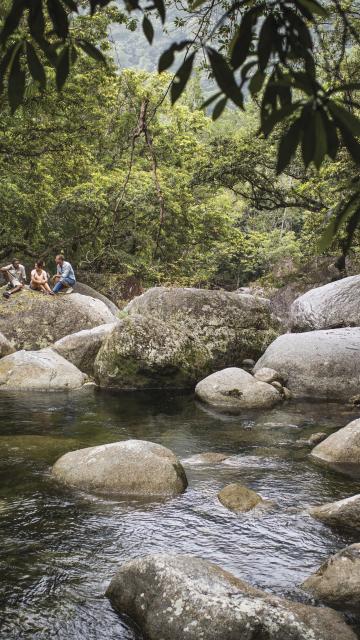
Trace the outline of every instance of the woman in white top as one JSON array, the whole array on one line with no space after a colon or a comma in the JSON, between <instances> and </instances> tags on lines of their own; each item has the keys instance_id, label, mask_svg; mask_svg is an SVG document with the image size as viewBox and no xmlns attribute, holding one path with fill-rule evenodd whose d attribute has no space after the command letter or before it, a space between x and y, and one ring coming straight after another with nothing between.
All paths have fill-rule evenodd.
<instances>
[{"instance_id":1,"label":"woman in white top","mask_svg":"<svg viewBox=\"0 0 360 640\"><path fill-rule=\"evenodd\" d=\"M34 290L40 291L45 294L54 295L48 283L48 277L46 272L44 269L44 263L41 259L35 263L35 268L31 271L31 275L30 288Z\"/></svg>"}]
</instances>

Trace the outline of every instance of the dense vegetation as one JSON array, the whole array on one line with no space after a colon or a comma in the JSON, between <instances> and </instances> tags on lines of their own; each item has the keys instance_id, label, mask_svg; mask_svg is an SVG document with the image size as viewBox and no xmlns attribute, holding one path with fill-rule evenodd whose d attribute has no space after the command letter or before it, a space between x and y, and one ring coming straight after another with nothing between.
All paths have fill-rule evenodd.
<instances>
[{"instance_id":1,"label":"dense vegetation","mask_svg":"<svg viewBox=\"0 0 360 640\"><path fill-rule=\"evenodd\" d=\"M119 70L109 57L108 24L121 21L126 51L127 27L133 29L132 21L113 8L94 16L78 18L72 26L72 36L98 44L109 58L108 65L94 66L94 61L80 51L67 83L60 93L56 90L55 73L49 65L47 71L52 77L44 95L35 81L28 81L23 104L12 115L6 97L1 100L0 155L0 258L6 260L15 252L30 262L37 256L48 257L62 249L82 269L134 274L146 284L157 283L205 284L235 287L268 272L279 262L289 259L297 263L319 253L318 240L328 223L333 211L357 191L358 165L342 142L335 160L327 157L318 172L312 164L306 171L299 152L280 176L276 175L277 147L285 126L280 123L267 140L258 132L259 104L249 102L245 111L227 108L216 122L201 108L203 97L199 75L194 75L178 102L172 107L167 91L171 76L139 70ZM337 74L338 83L347 84L359 75L359 50L354 40L344 49L344 35L340 22L335 29L320 30L315 58L319 75L325 85ZM347 251L348 241L344 231L330 247L335 256ZM356 103L356 89L349 87L347 94L352 104ZM357 252L358 242L355 235L353 251Z\"/></svg>"}]
</instances>

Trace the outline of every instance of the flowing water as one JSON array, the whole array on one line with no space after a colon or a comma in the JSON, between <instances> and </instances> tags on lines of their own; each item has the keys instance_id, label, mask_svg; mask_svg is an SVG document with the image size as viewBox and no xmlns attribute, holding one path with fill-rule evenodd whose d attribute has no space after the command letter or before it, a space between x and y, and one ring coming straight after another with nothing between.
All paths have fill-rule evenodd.
<instances>
[{"instance_id":1,"label":"flowing water","mask_svg":"<svg viewBox=\"0 0 360 640\"><path fill-rule=\"evenodd\" d=\"M198 405L191 396L159 393L108 394L90 388L74 394L0 396L0 640L139 640L141 636L114 612L103 594L117 567L130 558L154 552L186 552L211 560L260 588L292 598L302 597L298 585L332 553L355 540L349 532L336 532L306 515L306 506L336 500L359 492L359 482L317 466L308 457L309 449L296 445L295 441L318 431L332 432L360 414L334 404L288 404L262 413L250 412L240 417L219 416ZM162 502L126 501L96 497L59 486L50 477L50 465L68 450L130 438L150 440L171 448L184 462L190 486L184 495ZM234 481L244 483L276 503L276 507L260 515L249 514L235 515L221 506L216 496L221 486ZM224 463L198 465L187 459L203 451L225 452L231 457Z\"/></svg>"}]
</instances>

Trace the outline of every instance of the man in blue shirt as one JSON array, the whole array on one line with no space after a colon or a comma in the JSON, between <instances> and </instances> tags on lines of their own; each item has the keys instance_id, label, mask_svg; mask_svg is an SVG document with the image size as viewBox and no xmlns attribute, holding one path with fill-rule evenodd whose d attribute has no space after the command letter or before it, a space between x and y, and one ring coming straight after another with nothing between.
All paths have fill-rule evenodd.
<instances>
[{"instance_id":1,"label":"man in blue shirt","mask_svg":"<svg viewBox=\"0 0 360 640\"><path fill-rule=\"evenodd\" d=\"M57 266L57 273L54 278L55 284L53 291L56 294L60 292L65 289L65 293L71 293L76 282L76 280L73 268L71 264L65 260L63 254L56 255L55 261Z\"/></svg>"}]
</instances>

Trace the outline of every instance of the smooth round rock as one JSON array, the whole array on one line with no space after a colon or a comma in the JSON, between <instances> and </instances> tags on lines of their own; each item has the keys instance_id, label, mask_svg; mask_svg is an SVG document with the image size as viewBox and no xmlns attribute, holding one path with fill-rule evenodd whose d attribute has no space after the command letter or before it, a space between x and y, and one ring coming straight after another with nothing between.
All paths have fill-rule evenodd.
<instances>
[{"instance_id":1,"label":"smooth round rock","mask_svg":"<svg viewBox=\"0 0 360 640\"><path fill-rule=\"evenodd\" d=\"M318 570L318 571L302 583L302 588L313 595L318 599L331 606L359 613L360 609L360 543L356 543L343 549L328 559Z\"/></svg>"},{"instance_id":2,"label":"smooth round rock","mask_svg":"<svg viewBox=\"0 0 360 640\"><path fill-rule=\"evenodd\" d=\"M219 501L226 507L232 511L237 512L245 512L249 511L264 501L259 494L243 485L237 483L233 483L224 487L218 494Z\"/></svg>"},{"instance_id":3,"label":"smooth round rock","mask_svg":"<svg viewBox=\"0 0 360 640\"><path fill-rule=\"evenodd\" d=\"M138 440L127 440L78 450L67 453L56 462L52 469L52 475L58 480L68 485L96 493L129 496L173 496L181 493L187 488L187 481L185 471L174 453L161 445L150 442Z\"/></svg>"},{"instance_id":4,"label":"smooth round rock","mask_svg":"<svg viewBox=\"0 0 360 640\"><path fill-rule=\"evenodd\" d=\"M0 359L0 391L18 391L33 390L42 391L73 390L81 388L86 381L87 376L64 358L50 348L46 348L39 351L19 351Z\"/></svg>"},{"instance_id":5,"label":"smooth round rock","mask_svg":"<svg viewBox=\"0 0 360 640\"><path fill-rule=\"evenodd\" d=\"M344 621L340 614L330 609L303 605L270 595L250 585L212 563L189 555L174 555L161 554L140 557L123 564L112 580L106 593L115 609L121 614L128 616L137 624L144 636L149 640L334 640L356 640L356 635Z\"/></svg>"},{"instance_id":6,"label":"smooth round rock","mask_svg":"<svg viewBox=\"0 0 360 640\"><path fill-rule=\"evenodd\" d=\"M274 382L278 382L281 383L282 381L281 377L279 373L273 369L268 367L264 367L259 369L255 372L254 377L258 380L270 384Z\"/></svg>"},{"instance_id":7,"label":"smooth round rock","mask_svg":"<svg viewBox=\"0 0 360 640\"><path fill-rule=\"evenodd\" d=\"M360 494L358 494L353 496L334 502L312 507L309 510L310 515L330 526L338 528L347 528L356 531L360 531Z\"/></svg>"},{"instance_id":8,"label":"smooth round rock","mask_svg":"<svg viewBox=\"0 0 360 640\"><path fill-rule=\"evenodd\" d=\"M315 447L310 454L313 459L326 465L352 476L360 477L360 419L356 419L341 429L332 434Z\"/></svg>"},{"instance_id":9,"label":"smooth round rock","mask_svg":"<svg viewBox=\"0 0 360 640\"><path fill-rule=\"evenodd\" d=\"M273 386L263 382L258 381L250 374L242 369L231 367L210 375L198 383L195 390L197 397L204 402L221 410L225 410L236 413L244 409L255 408L269 408L281 401L281 396Z\"/></svg>"},{"instance_id":10,"label":"smooth round rock","mask_svg":"<svg viewBox=\"0 0 360 640\"><path fill-rule=\"evenodd\" d=\"M115 326L115 322L100 325L91 329L86 329L79 332L68 335L55 342L52 348L58 353L85 373L91 376L94 374L94 363L97 355L106 337L111 334Z\"/></svg>"}]
</instances>

